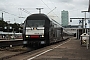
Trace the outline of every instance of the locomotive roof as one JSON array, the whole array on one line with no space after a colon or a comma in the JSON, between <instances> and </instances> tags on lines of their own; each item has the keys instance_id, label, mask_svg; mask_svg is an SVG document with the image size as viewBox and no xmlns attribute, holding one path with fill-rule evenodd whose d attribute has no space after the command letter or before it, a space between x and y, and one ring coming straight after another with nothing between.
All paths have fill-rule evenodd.
<instances>
[{"instance_id":1,"label":"locomotive roof","mask_svg":"<svg viewBox=\"0 0 90 60\"><path fill-rule=\"evenodd\" d=\"M47 15L43 14L33 14L29 16L36 16L34 15L38 16L36 15L41 16L46 16L47 18Z\"/></svg>"},{"instance_id":2,"label":"locomotive roof","mask_svg":"<svg viewBox=\"0 0 90 60\"><path fill-rule=\"evenodd\" d=\"M27 19L31 19L39 17L38 18L40 17L40 19L44 18L42 19L46 18L49 19L47 15L43 14L33 14L29 16L28 15Z\"/></svg>"}]
</instances>

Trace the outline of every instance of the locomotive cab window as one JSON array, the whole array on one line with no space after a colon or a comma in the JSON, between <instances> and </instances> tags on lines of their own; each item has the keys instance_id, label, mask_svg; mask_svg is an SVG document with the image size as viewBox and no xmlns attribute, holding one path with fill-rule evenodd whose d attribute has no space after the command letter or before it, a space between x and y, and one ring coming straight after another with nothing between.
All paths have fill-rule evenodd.
<instances>
[{"instance_id":1,"label":"locomotive cab window","mask_svg":"<svg viewBox=\"0 0 90 60\"><path fill-rule=\"evenodd\" d=\"M27 25L25 26L30 27L44 27L45 23L45 20L27 20Z\"/></svg>"}]
</instances>

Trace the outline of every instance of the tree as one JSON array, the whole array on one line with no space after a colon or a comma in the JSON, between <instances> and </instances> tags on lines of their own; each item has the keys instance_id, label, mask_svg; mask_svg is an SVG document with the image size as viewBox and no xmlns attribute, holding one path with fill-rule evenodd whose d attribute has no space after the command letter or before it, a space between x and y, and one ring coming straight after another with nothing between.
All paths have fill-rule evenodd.
<instances>
[{"instance_id":1,"label":"tree","mask_svg":"<svg viewBox=\"0 0 90 60\"><path fill-rule=\"evenodd\" d=\"M7 22L0 20L0 29L1 31L5 28L4 27L8 25Z\"/></svg>"},{"instance_id":2,"label":"tree","mask_svg":"<svg viewBox=\"0 0 90 60\"><path fill-rule=\"evenodd\" d=\"M22 30L22 26L21 28L20 24L16 23L12 24L8 24L7 22L0 20L0 31L8 32L12 32L14 28L14 31L18 32L22 32L23 31L19 31ZM5 27L8 27L6 30ZM9 28L12 27L12 29Z\"/></svg>"}]
</instances>

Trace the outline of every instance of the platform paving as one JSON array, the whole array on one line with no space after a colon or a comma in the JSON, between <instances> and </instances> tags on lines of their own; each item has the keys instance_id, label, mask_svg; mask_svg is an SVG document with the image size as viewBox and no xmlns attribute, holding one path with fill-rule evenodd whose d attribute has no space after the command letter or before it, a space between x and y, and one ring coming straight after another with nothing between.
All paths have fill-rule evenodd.
<instances>
[{"instance_id":1,"label":"platform paving","mask_svg":"<svg viewBox=\"0 0 90 60\"><path fill-rule=\"evenodd\" d=\"M82 45L81 47L80 42L80 40L74 39L76 38L72 38L66 41L68 42L64 44L46 53L42 55L37 57L37 58L31 60L90 60L90 46L87 50L86 46Z\"/></svg>"}]
</instances>

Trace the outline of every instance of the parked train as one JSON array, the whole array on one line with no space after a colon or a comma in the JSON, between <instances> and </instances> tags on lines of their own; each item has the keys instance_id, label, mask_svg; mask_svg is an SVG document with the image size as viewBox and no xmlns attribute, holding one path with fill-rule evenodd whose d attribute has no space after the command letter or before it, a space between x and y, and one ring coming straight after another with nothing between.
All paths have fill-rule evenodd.
<instances>
[{"instance_id":1,"label":"parked train","mask_svg":"<svg viewBox=\"0 0 90 60\"><path fill-rule=\"evenodd\" d=\"M63 40L63 28L54 20L49 18L47 15L43 14L33 14L29 16L28 16L24 22L23 33L23 41L24 39L23 43L25 47L32 47L45 46L49 45L53 43L58 42L62 40Z\"/></svg>"}]
</instances>

